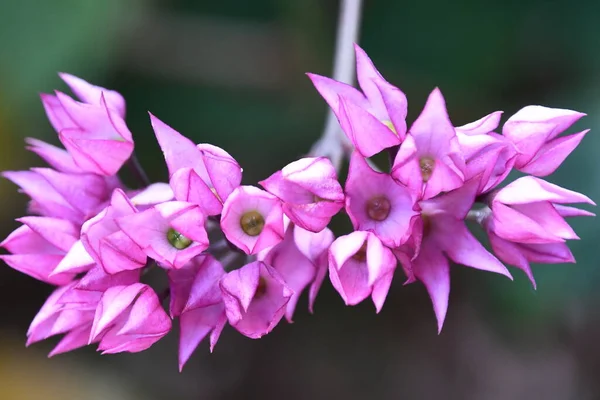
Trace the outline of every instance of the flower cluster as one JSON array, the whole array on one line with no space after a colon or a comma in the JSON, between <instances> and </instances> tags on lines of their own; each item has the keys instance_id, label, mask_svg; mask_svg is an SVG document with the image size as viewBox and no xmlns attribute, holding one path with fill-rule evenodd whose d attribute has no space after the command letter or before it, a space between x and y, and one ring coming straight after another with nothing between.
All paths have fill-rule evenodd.
<instances>
[{"instance_id":1,"label":"flower cluster","mask_svg":"<svg viewBox=\"0 0 600 400\"><path fill-rule=\"evenodd\" d=\"M428 290L441 331L448 305L451 262L512 277L502 262L523 270L535 286L530 263L575 262L565 240L579 238L563 218L594 214L564 204L593 202L588 197L539 179L553 172L580 142L587 131L567 136L558 136L584 115L575 111L527 106L508 119L498 134L501 111L464 126L454 127L450 120L441 91L434 89L417 119L407 128L407 97L381 76L367 55L357 46L357 73L360 90L325 77L308 74L316 88L331 107L351 144L348 177L343 188L331 161L316 154L294 161L259 183L261 187L241 185L243 169L229 153L211 144L195 144L153 115L149 117L169 172L169 183L154 183L137 189L127 188L117 175L124 165L131 163L134 142L125 122L125 103L121 95L66 74L60 75L79 100L60 92L42 96L43 105L64 149L30 138L28 148L44 159L51 167L2 173L30 197L29 212L36 215L17 219L22 225L0 244L11 253L0 256L10 267L57 287L33 321L27 335L29 344L64 333L51 356L93 343L104 353L143 351L170 332L173 318L180 324L179 364L181 369L201 341L208 335L211 351L227 323L249 338L261 338L285 318L291 322L301 293L307 289L310 312L326 275L347 305L356 305L370 296L378 312L382 309L398 265L406 276L406 283L421 281ZM355 230L336 238L328 226L333 216L345 211ZM479 223L487 232L493 253L487 250L466 227L467 218ZM390 156L389 172L376 170L368 158L385 150ZM149 270L165 271L164 287L150 286L145 277ZM499 188L513 168L529 175Z\"/></svg>"}]
</instances>

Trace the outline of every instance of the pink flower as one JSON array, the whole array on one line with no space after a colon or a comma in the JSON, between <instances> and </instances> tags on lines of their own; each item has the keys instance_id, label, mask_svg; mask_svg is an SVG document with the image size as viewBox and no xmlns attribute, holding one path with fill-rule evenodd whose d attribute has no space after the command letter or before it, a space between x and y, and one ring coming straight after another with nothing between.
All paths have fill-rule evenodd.
<instances>
[{"instance_id":1,"label":"pink flower","mask_svg":"<svg viewBox=\"0 0 600 400\"><path fill-rule=\"evenodd\" d=\"M66 293L75 290L77 281L57 289L52 293L33 320L27 333L27 346L58 334L66 334L50 354L50 356L70 351L88 344L88 340L98 299L95 292L78 291L77 303L61 300Z\"/></svg>"},{"instance_id":2,"label":"pink flower","mask_svg":"<svg viewBox=\"0 0 600 400\"><path fill-rule=\"evenodd\" d=\"M351 86L326 77L313 74L308 74L316 88L326 101L336 115L343 130L359 153L366 157L370 157L386 148L400 144L406 133L407 100L403 92L386 81L377 70L367 55L359 46L355 45L357 65L357 78L363 93Z\"/></svg>"},{"instance_id":3,"label":"pink flower","mask_svg":"<svg viewBox=\"0 0 600 400\"><path fill-rule=\"evenodd\" d=\"M418 255L411 260L405 258L401 261L411 263L404 268L417 279L424 284L431 298L438 323L438 332L441 331L448 307L448 299L450 288L450 275L448 257L455 263L486 271L496 272L513 279L505 266L486 250L482 245L469 231L463 221L473 204L478 185L478 180L471 180L460 188L430 200L419 202L422 209L421 217L422 221L418 226L422 227L422 238Z\"/></svg>"},{"instance_id":4,"label":"pink flower","mask_svg":"<svg viewBox=\"0 0 600 400\"><path fill-rule=\"evenodd\" d=\"M398 247L406 241L410 235L414 221L418 214L415 210L415 194L402 184L397 182L388 174L375 172L358 153L354 152L351 159L346 186L346 210L356 230L373 231L383 243L391 247Z\"/></svg>"},{"instance_id":5,"label":"pink flower","mask_svg":"<svg viewBox=\"0 0 600 400\"><path fill-rule=\"evenodd\" d=\"M310 285L309 294L309 310L312 312L315 299L322 283L327 269L327 251L334 239L333 233L327 227L318 233L314 233L297 226L290 225L287 230L283 241L269 250L262 260L268 265L273 267L281 276L293 293L286 307L286 319L291 322L298 301L303 290Z\"/></svg>"},{"instance_id":6,"label":"pink flower","mask_svg":"<svg viewBox=\"0 0 600 400\"><path fill-rule=\"evenodd\" d=\"M463 126L455 128L466 165L465 174L465 180L478 177L480 183L477 194L486 193L500 184L508 175L512 169L517 155L517 148L503 136L492 132L497 128L502 112L494 112L479 120Z\"/></svg>"},{"instance_id":7,"label":"pink flower","mask_svg":"<svg viewBox=\"0 0 600 400\"><path fill-rule=\"evenodd\" d=\"M196 145L192 142L154 116L150 113L151 122L157 139L165 157L169 172L170 182L177 200L185 201L201 205L208 215L217 215L221 213L223 203L235 188L239 186L242 178L242 170L237 162L226 152L218 147L207 144Z\"/></svg>"},{"instance_id":8,"label":"pink flower","mask_svg":"<svg viewBox=\"0 0 600 400\"><path fill-rule=\"evenodd\" d=\"M115 92L103 92L98 88L84 85L69 76L68 80L80 96L93 102L87 103L80 103L63 93L57 91L55 95L41 94L43 104L50 122L59 135L59 139L73 158L75 164L84 171L107 176L115 175L130 156L133 151L134 145L132 136L120 112L124 113L124 109L116 111L116 108L124 107L124 103L117 105ZM107 95L113 103L108 102Z\"/></svg>"},{"instance_id":9,"label":"pink flower","mask_svg":"<svg viewBox=\"0 0 600 400\"><path fill-rule=\"evenodd\" d=\"M198 256L180 270L172 270L168 271L170 286L170 312L172 317L179 316L180 324L179 367L180 371L198 345L210 333L210 349L212 353L227 320L218 281L225 275L222 265L211 256Z\"/></svg>"},{"instance_id":10,"label":"pink flower","mask_svg":"<svg viewBox=\"0 0 600 400\"><path fill-rule=\"evenodd\" d=\"M116 189L112 195L110 205L94 217L85 222L81 231L82 242L91 257L109 273L115 273L124 270L132 270L142 268L146 263L147 256L141 248L117 226L116 219L129 215L135 214L137 210L122 190Z\"/></svg>"},{"instance_id":11,"label":"pink flower","mask_svg":"<svg viewBox=\"0 0 600 400\"><path fill-rule=\"evenodd\" d=\"M371 297L378 313L382 308L388 293L396 266L396 259L390 249L384 246L374 233L362 231L356 231L347 235L339 237L334 241L329 250L329 274L331 282L343 299L346 305L356 305L371 295Z\"/></svg>"},{"instance_id":12,"label":"pink flower","mask_svg":"<svg viewBox=\"0 0 600 400\"><path fill-rule=\"evenodd\" d=\"M27 149L37 154L53 168L60 172L75 174L85 172L80 167L76 165L71 156L67 151L63 149L33 138L25 138L28 145Z\"/></svg>"},{"instance_id":13,"label":"pink flower","mask_svg":"<svg viewBox=\"0 0 600 400\"><path fill-rule=\"evenodd\" d=\"M137 352L145 350L168 333L171 328L171 320L163 309L157 295L149 286L139 283L135 283L127 286L121 285L112 287L105 291L95 311L89 342L100 340L98 349L108 354L122 352Z\"/></svg>"},{"instance_id":14,"label":"pink flower","mask_svg":"<svg viewBox=\"0 0 600 400\"><path fill-rule=\"evenodd\" d=\"M315 232L319 232L327 226L334 215L344 206L344 193L338 181L335 169L329 160L323 157L316 158L304 158L291 163L265 180L259 182L267 191L283 201L283 211L293 223L305 229Z\"/></svg>"},{"instance_id":15,"label":"pink flower","mask_svg":"<svg viewBox=\"0 0 600 400\"><path fill-rule=\"evenodd\" d=\"M48 356L51 356L70 351L89 344L89 337L96 308L102 296L102 293L112 286L133 284L139 280L139 271L127 271L113 275L107 275L101 267L95 266L82 279L56 289L47 300L32 322L27 334L28 338L27 342L28 346L36 342L58 334L66 334Z\"/></svg>"},{"instance_id":16,"label":"pink flower","mask_svg":"<svg viewBox=\"0 0 600 400\"><path fill-rule=\"evenodd\" d=\"M422 112L410 129L395 158L391 174L396 179L412 189L423 193L423 199L429 199L443 192L448 192L461 186L464 182L465 170L465 163L455 131L447 113L445 102L440 90L436 88L430 95Z\"/></svg>"},{"instance_id":17,"label":"pink flower","mask_svg":"<svg viewBox=\"0 0 600 400\"><path fill-rule=\"evenodd\" d=\"M252 186L240 186L232 192L225 202L221 218L221 227L228 240L247 254L255 254L280 242L284 237L283 215L281 203L279 199L269 193Z\"/></svg>"},{"instance_id":18,"label":"pink flower","mask_svg":"<svg viewBox=\"0 0 600 400\"><path fill-rule=\"evenodd\" d=\"M198 205L179 201L172 201L159 204L147 210L115 219L117 226L139 246L146 255L154 259L163 267L168 269L173 268L177 269L181 268L193 258L208 248L208 237L204 226L205 222L205 216Z\"/></svg>"},{"instance_id":19,"label":"pink flower","mask_svg":"<svg viewBox=\"0 0 600 400\"><path fill-rule=\"evenodd\" d=\"M491 196L491 213L482 221L488 235L493 250L499 259L524 271L535 289L536 283L529 263L574 263L575 259L564 240L577 237L563 218L577 216L593 216L593 213L573 207L563 205L560 203L579 203L583 202L594 204L589 198L578 193L567 190L534 177L524 177L515 181Z\"/></svg>"},{"instance_id":20,"label":"pink flower","mask_svg":"<svg viewBox=\"0 0 600 400\"><path fill-rule=\"evenodd\" d=\"M79 259L82 269L72 272L56 272L57 267L62 263L65 256L75 245L80 237L78 227L69 221L47 217L30 217L17 219L24 224L10 234L0 245L12 253L8 255L1 255L0 258L13 268L32 277L51 284L62 285L71 281L75 276L77 272L81 272L90 267L94 262L83 254Z\"/></svg>"},{"instance_id":21,"label":"pink flower","mask_svg":"<svg viewBox=\"0 0 600 400\"><path fill-rule=\"evenodd\" d=\"M80 224L98 212L109 198L113 188L109 184L103 177L92 174L72 174L59 172L48 168L35 168L30 171L6 171L1 174L17 185L28 195L32 198L31 211L45 216L65 219Z\"/></svg>"},{"instance_id":22,"label":"pink flower","mask_svg":"<svg viewBox=\"0 0 600 400\"><path fill-rule=\"evenodd\" d=\"M273 268L260 261L256 261L228 273L221 279L220 284L228 320L231 325L245 336L255 339L259 338L267 334L277 325L284 315L287 304L293 294L292 290L286 283L278 272Z\"/></svg>"},{"instance_id":23,"label":"pink flower","mask_svg":"<svg viewBox=\"0 0 600 400\"><path fill-rule=\"evenodd\" d=\"M552 243L560 243L568 239L579 239L573 230L563 218L561 213L564 208L557 209L557 205L568 203L582 203L595 204L592 200L582 194L565 189L535 177L527 176L518 179L491 196L491 220L487 222L489 230L499 237L508 241L529 244Z\"/></svg>"},{"instance_id":24,"label":"pink flower","mask_svg":"<svg viewBox=\"0 0 600 400\"><path fill-rule=\"evenodd\" d=\"M514 143L519 152L514 166L523 172L542 177L553 173L567 157L577 146L589 130L585 130L576 134L556 138L585 114L570 110L556 109L539 106L527 106L508 119L503 128L503 135Z\"/></svg>"},{"instance_id":25,"label":"pink flower","mask_svg":"<svg viewBox=\"0 0 600 400\"><path fill-rule=\"evenodd\" d=\"M102 105L102 98L104 97L107 106L116 111L121 118L125 118L125 101L121 94L115 91L91 84L82 79L67 73L59 73L60 78L68 85L73 93L84 103L98 106Z\"/></svg>"}]
</instances>

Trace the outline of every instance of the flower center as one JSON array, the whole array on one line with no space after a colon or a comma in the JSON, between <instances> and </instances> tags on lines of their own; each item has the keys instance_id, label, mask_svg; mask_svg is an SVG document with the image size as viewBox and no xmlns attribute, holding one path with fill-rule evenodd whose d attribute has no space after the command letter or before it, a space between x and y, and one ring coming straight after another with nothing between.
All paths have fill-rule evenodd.
<instances>
[{"instance_id":1,"label":"flower center","mask_svg":"<svg viewBox=\"0 0 600 400\"><path fill-rule=\"evenodd\" d=\"M367 247L367 242L365 241L361 247L352 257L355 260L361 262L365 262L367 254L366 255Z\"/></svg>"},{"instance_id":2,"label":"flower center","mask_svg":"<svg viewBox=\"0 0 600 400\"><path fill-rule=\"evenodd\" d=\"M423 224L423 237L425 237L430 233L432 226L432 224L431 217L425 214L421 214L421 216Z\"/></svg>"},{"instance_id":3,"label":"flower center","mask_svg":"<svg viewBox=\"0 0 600 400\"><path fill-rule=\"evenodd\" d=\"M391 210L391 204L388 198L384 196L377 196L370 199L367 203L366 208L368 216L373 220L377 221L381 221L385 220L388 216Z\"/></svg>"},{"instance_id":4,"label":"flower center","mask_svg":"<svg viewBox=\"0 0 600 400\"><path fill-rule=\"evenodd\" d=\"M177 249L181 250L186 248L190 246L193 241L174 229L170 228L167 233L167 238L170 244Z\"/></svg>"},{"instance_id":5,"label":"flower center","mask_svg":"<svg viewBox=\"0 0 600 400\"><path fill-rule=\"evenodd\" d=\"M259 298L265 295L267 290L267 283L264 277L259 277L259 280L258 285L256 289L254 297L257 298Z\"/></svg>"},{"instance_id":6,"label":"flower center","mask_svg":"<svg viewBox=\"0 0 600 400\"><path fill-rule=\"evenodd\" d=\"M388 120L385 120L381 122L390 129L394 134L398 135L398 134L394 125L392 121Z\"/></svg>"},{"instance_id":7,"label":"flower center","mask_svg":"<svg viewBox=\"0 0 600 400\"><path fill-rule=\"evenodd\" d=\"M419 165L421 170L422 180L426 183L430 179L435 167L435 161L432 157L426 156L419 158Z\"/></svg>"},{"instance_id":8,"label":"flower center","mask_svg":"<svg viewBox=\"0 0 600 400\"><path fill-rule=\"evenodd\" d=\"M265 223L264 217L260 213L256 211L248 211L241 216L240 221L240 225L242 229L247 235L252 236L258 236L262 231L264 227Z\"/></svg>"}]
</instances>

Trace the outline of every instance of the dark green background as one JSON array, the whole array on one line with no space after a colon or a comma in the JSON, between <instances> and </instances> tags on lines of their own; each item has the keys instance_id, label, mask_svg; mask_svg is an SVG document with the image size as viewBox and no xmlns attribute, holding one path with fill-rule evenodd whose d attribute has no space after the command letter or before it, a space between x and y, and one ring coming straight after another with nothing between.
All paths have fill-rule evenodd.
<instances>
[{"instance_id":1,"label":"dark green background","mask_svg":"<svg viewBox=\"0 0 600 400\"><path fill-rule=\"evenodd\" d=\"M316 303L316 314L310 317L301 299L294 324L283 323L261 341L246 339L228 327L211 356L204 342L181 374L177 374L176 331L144 354L101 357L88 349L46 360L52 342L24 349L26 327L52 288L3 266L0 270L0 399L201 399L262 398L309 399L313 398L382 399L599 399L600 333L598 248L600 231L594 217L571 221L582 241L570 243L578 264L534 267L539 289L534 292L523 274L514 269L515 281L463 267L453 267L450 310L442 334L438 337L429 299L420 283L404 287L399 275L380 316L369 303L347 309L327 281ZM46 120L37 93L66 88L55 73L62 70L121 92L127 99L127 122L134 135L139 158L153 180L166 180L166 169L149 124L148 110L196 142L209 142L226 148L244 167L244 183L253 184L305 153L321 133L327 108L303 72L330 73L339 2L330 0L225 0L217 1L69 0L0 0L0 169L23 169L41 162L24 150L23 137L32 136L56 143L56 136ZM600 4L596 1L402 1L366 0L360 43L387 79L404 90L409 100L409 123L418 115L429 92L437 85L444 92L453 124L461 125L496 110L505 110L505 118L529 103L577 110L589 114L572 131L592 128L582 144L549 180L600 200L599 126L600 122ZM3 238L18 225L13 219L25 213L25 198L6 180L0 181Z\"/></svg>"}]
</instances>

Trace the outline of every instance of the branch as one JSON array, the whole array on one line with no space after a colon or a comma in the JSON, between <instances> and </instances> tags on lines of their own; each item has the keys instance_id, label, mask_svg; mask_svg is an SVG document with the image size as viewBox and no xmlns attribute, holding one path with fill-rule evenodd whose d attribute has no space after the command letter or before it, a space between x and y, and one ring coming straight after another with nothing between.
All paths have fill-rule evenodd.
<instances>
[{"instance_id":1,"label":"branch","mask_svg":"<svg viewBox=\"0 0 600 400\"><path fill-rule=\"evenodd\" d=\"M338 24L333 73L333 79L348 84L353 84L355 75L355 58L353 44L358 42L358 37L360 25L362 4L362 0L341 0L341 4ZM333 111L329 110L326 120L324 131L321 137L311 149L310 154L317 156L327 156L332 162L338 172L345 153L345 149L351 149L352 145L342 131Z\"/></svg>"}]
</instances>

